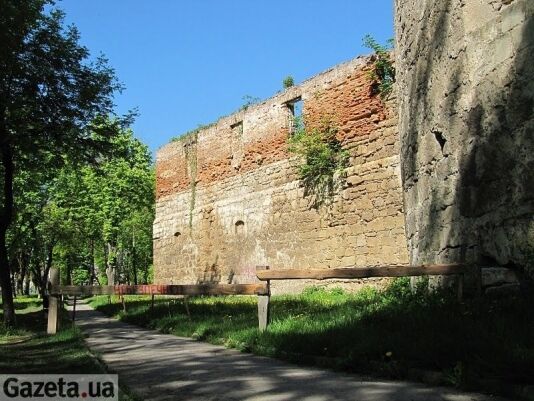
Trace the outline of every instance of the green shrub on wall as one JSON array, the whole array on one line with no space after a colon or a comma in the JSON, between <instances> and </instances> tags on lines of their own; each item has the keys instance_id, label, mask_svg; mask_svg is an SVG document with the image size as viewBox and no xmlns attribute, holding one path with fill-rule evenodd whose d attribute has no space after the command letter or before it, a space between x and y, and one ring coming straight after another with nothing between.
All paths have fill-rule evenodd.
<instances>
[{"instance_id":1,"label":"green shrub on wall","mask_svg":"<svg viewBox=\"0 0 534 401\"><path fill-rule=\"evenodd\" d=\"M294 86L294 78L290 75L285 78L284 77L283 84L283 88L286 89Z\"/></svg>"},{"instance_id":2,"label":"green shrub on wall","mask_svg":"<svg viewBox=\"0 0 534 401\"><path fill-rule=\"evenodd\" d=\"M335 191L337 182L336 177L341 177L344 168L348 165L349 157L348 152L342 148L342 144L337 138L337 129L330 121L324 121L319 128L313 128L307 129L301 118L295 118L293 125L293 131L289 138L289 151L294 154L300 156L298 167L299 176L304 186L306 196L313 196L313 203L316 208L332 197Z\"/></svg>"},{"instance_id":3,"label":"green shrub on wall","mask_svg":"<svg viewBox=\"0 0 534 401\"><path fill-rule=\"evenodd\" d=\"M382 99L387 99L392 92L395 81L395 76L396 72L391 59L391 51L393 48L393 39L388 40L386 45L380 45L371 35L366 35L363 39L364 46L374 51L373 60L374 63L369 75L373 83L373 92L380 95Z\"/></svg>"}]
</instances>

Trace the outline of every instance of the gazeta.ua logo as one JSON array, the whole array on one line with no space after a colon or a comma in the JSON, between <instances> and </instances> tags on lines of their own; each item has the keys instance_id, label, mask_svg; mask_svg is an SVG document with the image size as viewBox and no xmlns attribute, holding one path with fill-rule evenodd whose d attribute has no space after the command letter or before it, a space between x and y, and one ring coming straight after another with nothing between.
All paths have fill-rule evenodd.
<instances>
[{"instance_id":1,"label":"gazeta.ua logo","mask_svg":"<svg viewBox=\"0 0 534 401\"><path fill-rule=\"evenodd\" d=\"M41 400L45 401L58 400L118 401L118 393L119 391L117 375L102 374L88 375L84 374L70 375L20 374L5 374L0 376L0 401L9 400L13 401L32 400Z\"/></svg>"}]
</instances>

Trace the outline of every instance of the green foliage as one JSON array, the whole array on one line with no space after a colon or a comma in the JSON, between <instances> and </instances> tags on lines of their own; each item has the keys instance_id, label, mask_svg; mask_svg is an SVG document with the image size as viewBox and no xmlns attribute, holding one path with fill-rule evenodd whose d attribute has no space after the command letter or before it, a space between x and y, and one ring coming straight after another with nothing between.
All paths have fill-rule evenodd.
<instances>
[{"instance_id":1,"label":"green foliage","mask_svg":"<svg viewBox=\"0 0 534 401\"><path fill-rule=\"evenodd\" d=\"M191 193L189 209L189 223L190 233L192 233L193 225L193 217L196 200L197 173L197 148L196 144L198 139L198 132L193 134L192 134L189 141L185 147L186 157L189 169L190 181L190 189Z\"/></svg>"},{"instance_id":2,"label":"green foliage","mask_svg":"<svg viewBox=\"0 0 534 401\"><path fill-rule=\"evenodd\" d=\"M131 130L124 129L110 141L113 151L97 164L67 164L61 167L35 172L28 170L18 171L14 186L18 201L15 206L16 220L8 232L8 247L18 294L24 292L24 284L30 281L42 292L46 283L46 277L51 266L59 268L64 283L83 284L94 283L99 280L104 285L105 269L112 267L119 282L148 282L150 275L149 269L152 262L152 222L154 215L154 175L150 153L147 147L134 137Z\"/></svg>"},{"instance_id":3,"label":"green foliage","mask_svg":"<svg viewBox=\"0 0 534 401\"><path fill-rule=\"evenodd\" d=\"M288 140L290 152L300 157L300 163L298 166L298 172L304 186L306 196L312 195L314 207L318 207L331 197L334 193L336 185L336 175L340 175L348 164L349 158L348 152L342 148L342 144L337 138L337 128L331 123L327 121L323 122L321 128L315 128L307 129L304 124L302 119L296 117L293 124L294 130Z\"/></svg>"},{"instance_id":4,"label":"green foliage","mask_svg":"<svg viewBox=\"0 0 534 401\"><path fill-rule=\"evenodd\" d=\"M193 217L196 200L197 172L197 157L196 144L198 139L198 135L200 131L207 129L215 125L217 123L213 123L206 125L200 125L195 129L188 132L180 136L173 138L172 141L178 141L184 144L184 146L190 179L190 188L191 194L189 206L189 228L191 234L193 227Z\"/></svg>"},{"instance_id":5,"label":"green foliage","mask_svg":"<svg viewBox=\"0 0 534 401\"><path fill-rule=\"evenodd\" d=\"M164 297L156 299L156 308L150 311L150 297L127 297L127 314L120 313L122 306L118 300L108 306L106 296L91 300L92 305L109 314L120 316L121 320L180 336L187 336L253 353L286 359L297 363L312 364L354 372L379 375L402 380L412 368L442 372L442 379L461 386L483 387L483 380L500 379L508 386L531 383L534 371L534 299L532 295L496 301L474 299L458 303L454 294L443 292L411 292L409 279L400 279L384 290L365 288L355 293L348 293L338 289L329 290L312 288L299 295L272 296L272 321L267 331L260 333L257 328L257 297L234 296L222 297L195 297L189 299L190 319L182 301L170 301Z\"/></svg>"},{"instance_id":6,"label":"green foliage","mask_svg":"<svg viewBox=\"0 0 534 401\"><path fill-rule=\"evenodd\" d=\"M393 48L393 39L389 39L386 45L380 45L371 35L366 35L363 39L364 46L374 51L374 62L373 67L369 74L370 77L373 82L373 91L381 96L382 99L387 99L392 92L395 79L396 72L391 59L391 51Z\"/></svg>"},{"instance_id":7,"label":"green foliage","mask_svg":"<svg viewBox=\"0 0 534 401\"><path fill-rule=\"evenodd\" d=\"M66 313L61 315L62 323L57 334L52 336L45 334L46 322L46 317L42 309L42 301L34 297L17 297L15 304L18 327L14 329L4 327L0 322L0 371L16 374L41 374L45 372L51 374L63 374L67 372L75 374L100 374L109 373L105 365L88 349L81 331L75 326L71 324L70 317ZM121 384L119 390L119 401L131 401L138 400L127 387Z\"/></svg>"},{"instance_id":8,"label":"green foliage","mask_svg":"<svg viewBox=\"0 0 534 401\"><path fill-rule=\"evenodd\" d=\"M90 283L90 273L88 270L81 267L75 267L72 271L70 279L73 285L89 285Z\"/></svg>"},{"instance_id":9,"label":"green foliage","mask_svg":"<svg viewBox=\"0 0 534 401\"><path fill-rule=\"evenodd\" d=\"M283 88L286 89L291 87L294 86L294 81L293 77L289 75L290 76L285 77L283 81Z\"/></svg>"},{"instance_id":10,"label":"green foliage","mask_svg":"<svg viewBox=\"0 0 534 401\"><path fill-rule=\"evenodd\" d=\"M115 135L117 126L108 124L99 124L102 118L113 110L113 92L122 89L105 58L99 57L89 62L89 50L78 43L80 35L74 26L63 27L64 12L54 9L46 14L43 7L53 2L44 0L6 0L1 3L0 40L3 44L0 65L0 96L2 103L1 133L12 147L18 163L45 164L63 164L66 158L81 160L93 159L109 148L107 141Z\"/></svg>"},{"instance_id":11,"label":"green foliage","mask_svg":"<svg viewBox=\"0 0 534 401\"><path fill-rule=\"evenodd\" d=\"M69 163L79 163L96 162L108 155L113 146L109 141L131 120L129 115L122 119L107 120L107 115L113 112L113 94L122 88L104 57L90 58L89 50L79 43L79 34L75 26L64 27L64 12L53 8L55 2L46 0L5 0L0 3L0 126L0 159L3 182L2 206L0 210L0 280L5 322L14 322L10 276L11 270L9 256L5 253L7 232L13 221L15 205L20 202L13 184L22 170L42 176L48 170L55 170ZM48 204L50 216L58 224L62 224L53 206ZM39 189L34 188L32 192L40 198ZM38 230L33 223L28 229ZM46 239L50 247L52 239Z\"/></svg>"}]
</instances>

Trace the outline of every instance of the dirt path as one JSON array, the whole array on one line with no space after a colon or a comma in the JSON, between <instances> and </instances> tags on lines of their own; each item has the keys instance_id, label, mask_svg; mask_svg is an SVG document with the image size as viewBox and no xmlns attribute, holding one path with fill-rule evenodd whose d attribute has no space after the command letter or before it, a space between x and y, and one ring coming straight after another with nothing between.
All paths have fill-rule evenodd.
<instances>
[{"instance_id":1,"label":"dirt path","mask_svg":"<svg viewBox=\"0 0 534 401\"><path fill-rule=\"evenodd\" d=\"M77 309L77 324L87 336L86 340L91 349L99 353L107 365L119 375L119 379L145 400L180 400L189 401L242 400L269 401L295 400L324 401L328 400L381 401L435 401L439 400L456 401L504 401L499 398L476 394L466 394L443 388L433 388L407 382L379 381L317 369L298 367L273 359L255 356L192 340L159 333L117 321L93 310L87 304L80 304Z\"/></svg>"}]
</instances>

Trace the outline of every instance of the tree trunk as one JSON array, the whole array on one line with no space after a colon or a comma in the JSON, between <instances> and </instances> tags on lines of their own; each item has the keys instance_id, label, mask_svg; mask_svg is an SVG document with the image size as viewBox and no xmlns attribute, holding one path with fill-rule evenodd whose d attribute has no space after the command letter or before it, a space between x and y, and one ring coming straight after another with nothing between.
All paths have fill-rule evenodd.
<instances>
[{"instance_id":1,"label":"tree trunk","mask_svg":"<svg viewBox=\"0 0 534 401\"><path fill-rule=\"evenodd\" d=\"M17 278L17 273L13 272L12 271L11 278L11 285L14 298L15 297L17 296L16 284ZM11 266L12 266L11 262L10 265Z\"/></svg>"},{"instance_id":2,"label":"tree trunk","mask_svg":"<svg viewBox=\"0 0 534 401\"><path fill-rule=\"evenodd\" d=\"M143 262L142 262L144 267L143 270L144 284L150 284L149 281L149 275L150 263L145 259L147 258L143 258Z\"/></svg>"},{"instance_id":3,"label":"tree trunk","mask_svg":"<svg viewBox=\"0 0 534 401\"><path fill-rule=\"evenodd\" d=\"M2 290L2 297L4 320L4 324L9 327L15 325L15 314L14 309L13 294L9 269L9 264L7 254L5 232L0 227L0 286Z\"/></svg>"},{"instance_id":4,"label":"tree trunk","mask_svg":"<svg viewBox=\"0 0 534 401\"><path fill-rule=\"evenodd\" d=\"M2 292L2 298L4 321L5 326L13 326L15 323L15 316L11 278L9 261L6 243L6 234L12 220L13 210L13 188L14 166L12 151L5 130L0 130L0 146L1 160L4 172L3 198L4 202L0 215L0 285Z\"/></svg>"},{"instance_id":5,"label":"tree trunk","mask_svg":"<svg viewBox=\"0 0 534 401\"><path fill-rule=\"evenodd\" d=\"M135 257L135 250L134 248L132 255L132 266L134 281L134 285L138 285L138 275L136 262Z\"/></svg>"},{"instance_id":6,"label":"tree trunk","mask_svg":"<svg viewBox=\"0 0 534 401\"><path fill-rule=\"evenodd\" d=\"M30 294L30 286L31 280L28 274L25 279L24 286L23 294L27 296L31 295Z\"/></svg>"},{"instance_id":7,"label":"tree trunk","mask_svg":"<svg viewBox=\"0 0 534 401\"><path fill-rule=\"evenodd\" d=\"M27 273L27 265L26 261L22 252L18 252L16 260L18 265L19 274L17 278L16 290L16 294L17 293L21 295L24 294L24 284Z\"/></svg>"},{"instance_id":8,"label":"tree trunk","mask_svg":"<svg viewBox=\"0 0 534 401\"><path fill-rule=\"evenodd\" d=\"M131 269L128 268L129 263L128 254L126 250L122 249L118 251L117 252L117 257L116 261L117 271L122 272L122 276L127 284L130 285L132 284L131 275Z\"/></svg>"},{"instance_id":9,"label":"tree trunk","mask_svg":"<svg viewBox=\"0 0 534 401\"><path fill-rule=\"evenodd\" d=\"M91 261L90 280L89 284L93 286L96 280L96 267L94 243L94 239L90 241L91 257Z\"/></svg>"},{"instance_id":10,"label":"tree trunk","mask_svg":"<svg viewBox=\"0 0 534 401\"><path fill-rule=\"evenodd\" d=\"M134 284L138 286L138 277L137 268L136 253L135 232L135 228L132 233L132 250L131 255L132 267L134 279Z\"/></svg>"},{"instance_id":11,"label":"tree trunk","mask_svg":"<svg viewBox=\"0 0 534 401\"><path fill-rule=\"evenodd\" d=\"M71 285L73 284L72 279L73 264L71 262L70 257L67 257L66 266L66 278L67 282L66 283L67 285Z\"/></svg>"},{"instance_id":12,"label":"tree trunk","mask_svg":"<svg viewBox=\"0 0 534 401\"><path fill-rule=\"evenodd\" d=\"M108 285L115 285L115 269L114 265L115 261L113 253L111 250L111 244L108 243L104 245L104 252L105 272L107 277Z\"/></svg>"},{"instance_id":13,"label":"tree trunk","mask_svg":"<svg viewBox=\"0 0 534 401\"><path fill-rule=\"evenodd\" d=\"M42 275L41 284L42 282L42 294L46 293L46 288L47 286L49 273L52 266L53 260L53 250L55 245L54 244L50 244L48 249L46 261L44 271Z\"/></svg>"}]
</instances>

